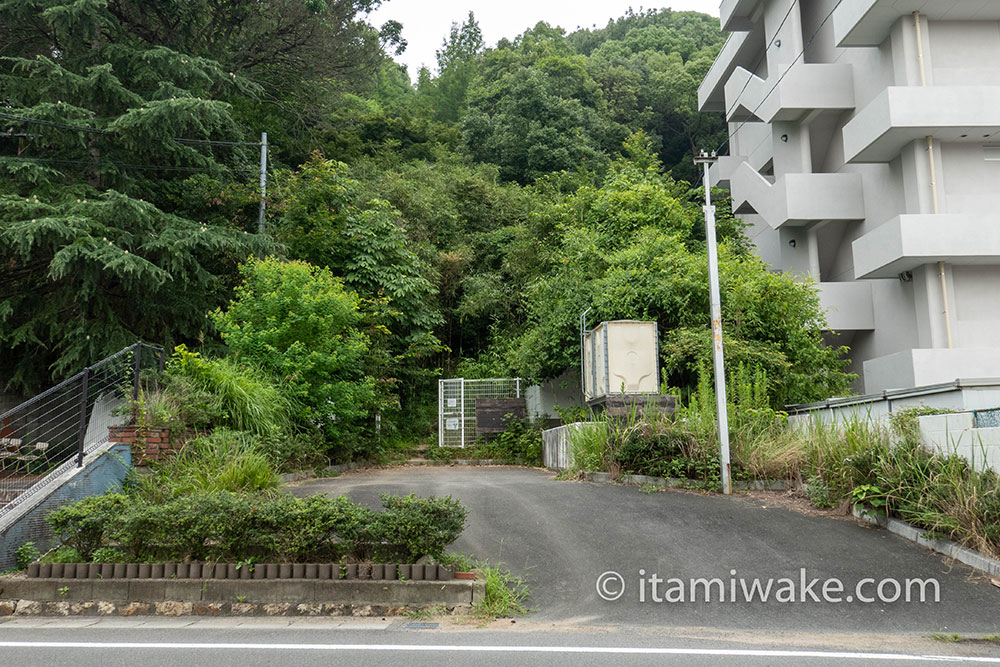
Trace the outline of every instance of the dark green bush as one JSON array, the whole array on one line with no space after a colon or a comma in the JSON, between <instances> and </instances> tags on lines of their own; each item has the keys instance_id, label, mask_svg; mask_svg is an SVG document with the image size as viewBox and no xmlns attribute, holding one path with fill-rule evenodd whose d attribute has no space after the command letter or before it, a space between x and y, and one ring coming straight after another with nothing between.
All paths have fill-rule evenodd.
<instances>
[{"instance_id":1,"label":"dark green bush","mask_svg":"<svg viewBox=\"0 0 1000 667\"><path fill-rule=\"evenodd\" d=\"M116 560L126 556L133 561L170 561L174 560L316 562L375 560L383 562L416 560L425 555L439 557L461 533L468 512L455 499L382 496L384 511L376 512L342 497L332 499L318 495L300 499L288 495L254 496L217 492L182 496L158 504L114 494L90 498L67 506L49 515L65 544L77 548L84 559Z\"/></svg>"},{"instance_id":2,"label":"dark green bush","mask_svg":"<svg viewBox=\"0 0 1000 667\"><path fill-rule=\"evenodd\" d=\"M37 548L34 542L28 541L17 548L15 552L15 560L17 569L21 570L26 569L28 565L36 561L41 557L41 553Z\"/></svg>"},{"instance_id":3,"label":"dark green bush","mask_svg":"<svg viewBox=\"0 0 1000 667\"><path fill-rule=\"evenodd\" d=\"M457 500L450 497L440 498L418 498L412 494L405 496L392 496L384 494L380 496L385 511L378 515L370 542L382 545L375 550L375 558L382 560L399 560L403 562L413 562L426 554L441 559L446 547L457 539L465 527L467 511Z\"/></svg>"},{"instance_id":4,"label":"dark green bush","mask_svg":"<svg viewBox=\"0 0 1000 667\"><path fill-rule=\"evenodd\" d=\"M129 500L126 496L116 493L109 493L99 496L93 496L65 506L48 514L46 519L63 545L76 549L84 559L89 559L95 550L108 543L113 524L119 520L129 505Z\"/></svg>"}]
</instances>

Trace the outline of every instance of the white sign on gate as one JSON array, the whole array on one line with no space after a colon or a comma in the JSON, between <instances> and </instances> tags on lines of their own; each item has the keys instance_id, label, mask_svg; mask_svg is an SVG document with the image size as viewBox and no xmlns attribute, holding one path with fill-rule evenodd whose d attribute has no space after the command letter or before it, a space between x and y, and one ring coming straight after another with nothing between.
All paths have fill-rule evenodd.
<instances>
[{"instance_id":1,"label":"white sign on gate","mask_svg":"<svg viewBox=\"0 0 1000 667\"><path fill-rule=\"evenodd\" d=\"M492 378L476 379L450 378L439 380L438 409L438 441L440 447L464 447L476 437L477 426L476 417L476 404L479 399L496 398L522 398L520 378Z\"/></svg>"}]
</instances>

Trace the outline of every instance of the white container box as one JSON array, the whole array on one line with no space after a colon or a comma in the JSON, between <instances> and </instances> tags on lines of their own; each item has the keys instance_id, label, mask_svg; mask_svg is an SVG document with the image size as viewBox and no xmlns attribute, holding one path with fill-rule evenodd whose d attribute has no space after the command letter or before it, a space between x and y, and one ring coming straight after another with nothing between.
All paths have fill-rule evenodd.
<instances>
[{"instance_id":1,"label":"white container box","mask_svg":"<svg viewBox=\"0 0 1000 667\"><path fill-rule=\"evenodd\" d=\"M619 320L599 323L593 330L585 332L583 338L583 380L585 399L588 403L616 395L650 395L659 393L659 383L657 322L651 321Z\"/></svg>"}]
</instances>

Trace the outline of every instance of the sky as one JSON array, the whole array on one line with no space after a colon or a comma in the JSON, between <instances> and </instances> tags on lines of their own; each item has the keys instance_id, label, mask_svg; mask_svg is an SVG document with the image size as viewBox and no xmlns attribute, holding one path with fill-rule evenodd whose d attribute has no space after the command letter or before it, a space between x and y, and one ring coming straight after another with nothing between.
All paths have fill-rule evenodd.
<instances>
[{"instance_id":1,"label":"sky","mask_svg":"<svg viewBox=\"0 0 1000 667\"><path fill-rule=\"evenodd\" d=\"M420 67L426 64L432 71L436 69L436 53L449 33L451 24L464 22L470 10L475 13L487 46L493 46L501 38L514 38L540 21L564 27L569 33L578 27L604 27L609 19L621 17L628 9L669 8L679 11L693 10L719 16L719 0L668 0L644 6L629 0L386 0L383 5L370 15L370 22L377 27L389 20L396 20L403 24L403 37L409 42L406 51L395 59L407 65L411 78L415 80Z\"/></svg>"}]
</instances>

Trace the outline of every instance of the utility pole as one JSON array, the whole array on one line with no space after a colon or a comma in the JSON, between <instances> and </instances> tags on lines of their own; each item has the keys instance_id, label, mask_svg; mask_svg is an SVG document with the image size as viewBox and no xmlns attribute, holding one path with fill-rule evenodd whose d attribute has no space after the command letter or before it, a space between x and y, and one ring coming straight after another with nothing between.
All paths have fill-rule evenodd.
<instances>
[{"instance_id":1,"label":"utility pole","mask_svg":"<svg viewBox=\"0 0 1000 667\"><path fill-rule=\"evenodd\" d=\"M711 204L709 170L711 165L719 161L715 151L710 154L703 150L694 159L695 165L702 165L704 170L705 205L703 209L705 214L710 292L710 309L712 325L714 373L720 446L721 474L723 494L731 495L731 472L726 387L721 316L721 304L715 217L716 208Z\"/></svg>"},{"instance_id":2,"label":"utility pole","mask_svg":"<svg viewBox=\"0 0 1000 667\"><path fill-rule=\"evenodd\" d=\"M258 233L263 234L265 231L265 217L267 177L266 173L267 161L267 133L262 131L260 145L260 199L258 225Z\"/></svg>"}]
</instances>

